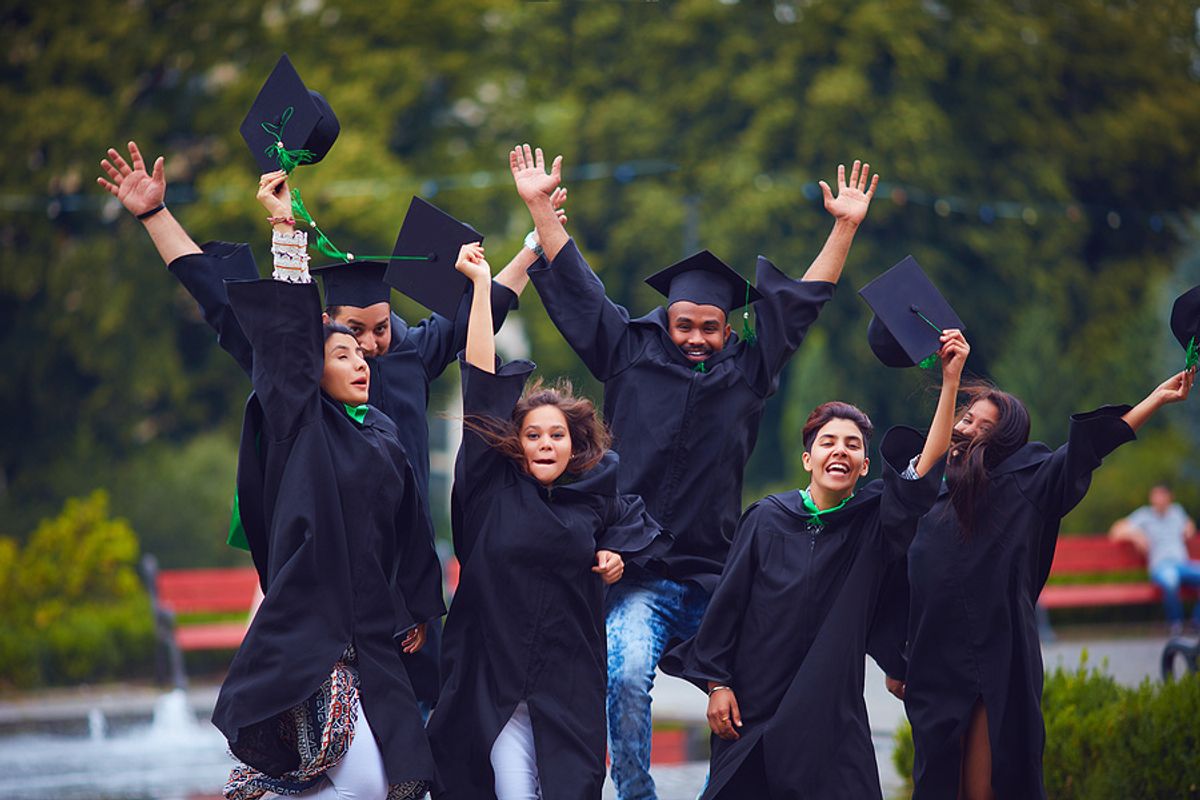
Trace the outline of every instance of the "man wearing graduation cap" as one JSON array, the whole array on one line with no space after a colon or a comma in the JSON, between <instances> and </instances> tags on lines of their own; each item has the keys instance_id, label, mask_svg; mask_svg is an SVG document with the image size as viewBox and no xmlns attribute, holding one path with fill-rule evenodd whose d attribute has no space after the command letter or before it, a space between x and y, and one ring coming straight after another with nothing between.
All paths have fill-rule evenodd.
<instances>
[{"instance_id":1,"label":"man wearing graduation cap","mask_svg":"<svg viewBox=\"0 0 1200 800\"><path fill-rule=\"evenodd\" d=\"M791 279L760 256L755 287L705 250L647 279L669 302L636 320L606 297L604 287L553 214L549 196L560 180L561 156L547 174L542 153L524 145L509 154L517 189L532 215L546 260L528 271L552 319L594 375L605 384L605 414L621 459L621 491L641 494L651 515L676 538L671 553L640 568L630 564L622 581L608 591L609 692L608 715L613 779L621 799L654 797L650 768L650 692L657 663L669 640L693 636L721 571L740 512L743 470L754 446L765 401L777 388L779 375L832 294L859 223L864 219L878 179L869 180L869 166L855 162L848 183L840 166L837 196L822 182L826 208L836 218L833 232L801 281ZM757 341L732 334L727 314L756 300Z\"/></svg>"}]
</instances>

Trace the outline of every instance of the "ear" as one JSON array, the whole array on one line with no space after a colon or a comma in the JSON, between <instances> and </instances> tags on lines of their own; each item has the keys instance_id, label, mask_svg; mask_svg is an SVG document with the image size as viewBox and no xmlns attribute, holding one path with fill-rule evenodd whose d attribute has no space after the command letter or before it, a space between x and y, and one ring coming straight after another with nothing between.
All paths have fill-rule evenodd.
<instances>
[{"instance_id":1,"label":"ear","mask_svg":"<svg viewBox=\"0 0 1200 800\"><path fill-rule=\"evenodd\" d=\"M329 324L331 320L329 314L325 312L322 312L322 324L325 325Z\"/></svg>"},{"instance_id":2,"label":"ear","mask_svg":"<svg viewBox=\"0 0 1200 800\"><path fill-rule=\"evenodd\" d=\"M860 477L864 477L868 474L870 465L870 458L865 456L860 470Z\"/></svg>"},{"instance_id":3,"label":"ear","mask_svg":"<svg viewBox=\"0 0 1200 800\"><path fill-rule=\"evenodd\" d=\"M813 470L810 452L806 451L802 455L802 464L805 471L811 473Z\"/></svg>"},{"instance_id":4,"label":"ear","mask_svg":"<svg viewBox=\"0 0 1200 800\"><path fill-rule=\"evenodd\" d=\"M732 328L727 322L724 329L724 341L727 343L732 333Z\"/></svg>"}]
</instances>

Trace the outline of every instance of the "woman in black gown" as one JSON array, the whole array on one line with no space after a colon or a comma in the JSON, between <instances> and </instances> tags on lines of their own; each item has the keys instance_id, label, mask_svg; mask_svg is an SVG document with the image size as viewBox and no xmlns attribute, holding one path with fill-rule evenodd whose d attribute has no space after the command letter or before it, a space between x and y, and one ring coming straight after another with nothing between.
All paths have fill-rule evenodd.
<instances>
[{"instance_id":1,"label":"woman in black gown","mask_svg":"<svg viewBox=\"0 0 1200 800\"><path fill-rule=\"evenodd\" d=\"M943 457L949 444L960 377L969 349L960 331L948 330L941 335L942 389L928 438L909 428L892 428L882 440L883 477L855 492L856 483L868 470L867 448L873 427L865 414L847 403L826 403L814 410L804 428L804 466L812 475L809 488L766 497L746 510L737 529L729 559L697 635L668 653L660 664L664 671L690 680L709 692L708 720L713 732L710 780L702 796L705 800L753 798L881 798L881 791L863 696L867 640L886 569L903 558L919 518L932 505L941 481Z\"/></svg>"},{"instance_id":2,"label":"woman in black gown","mask_svg":"<svg viewBox=\"0 0 1200 800\"><path fill-rule=\"evenodd\" d=\"M491 797L599 800L604 779L606 654L603 608L604 586L621 578L625 556L653 554L657 542L669 544L638 498L617 492L617 457L607 449L608 435L589 400L572 397L569 388L522 387L535 365L519 361L496 367L488 289L490 272L479 245L466 245L456 265L474 284L463 371L464 440L456 466L455 550L462 567L460 583L444 628L442 697L429 722L430 741L446 788L437 797L471 800Z\"/></svg>"},{"instance_id":3,"label":"woman in black gown","mask_svg":"<svg viewBox=\"0 0 1200 800\"><path fill-rule=\"evenodd\" d=\"M1040 706L1043 677L1034 606L1048 576L1062 518L1086 495L1092 473L1108 453L1135 437L1135 431L1163 405L1186 399L1194 379L1194 369L1170 377L1136 406L1109 406L1072 416L1067 443L1054 451L1039 442L1029 442L1030 417L1018 398L989 386L973 387L955 430L947 467L947 481L931 511L921 521L908 555L909 605L907 674L889 678L889 687L903 697L913 729L915 749L914 778L916 800L1045 798L1041 766L1045 731Z\"/></svg>"},{"instance_id":4,"label":"woman in black gown","mask_svg":"<svg viewBox=\"0 0 1200 800\"><path fill-rule=\"evenodd\" d=\"M391 421L368 404L369 372L360 347L347 327L322 327L320 300L308 274L305 236L288 221L274 221L274 279L228 282L227 297L252 351L253 392L247 404L239 454L238 493L248 544L265 596L222 685L212 717L242 765L234 769L224 794L232 800L250 800L269 792L318 798L348 796L393 800L421 797L436 780L434 763L401 652L414 652L421 645L423 624L444 614L439 566L414 474ZM269 207L287 192L286 175L264 176L258 197Z\"/></svg>"}]
</instances>

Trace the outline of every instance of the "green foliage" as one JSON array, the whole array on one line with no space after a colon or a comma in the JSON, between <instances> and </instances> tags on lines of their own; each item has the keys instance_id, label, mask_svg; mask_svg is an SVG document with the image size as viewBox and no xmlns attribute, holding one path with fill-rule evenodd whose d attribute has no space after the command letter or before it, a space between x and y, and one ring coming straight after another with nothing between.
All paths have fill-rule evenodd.
<instances>
[{"instance_id":1,"label":"green foliage","mask_svg":"<svg viewBox=\"0 0 1200 800\"><path fill-rule=\"evenodd\" d=\"M1046 731L1046 745L1043 761L1046 795L1053 800L1126 800L1133 797L1157 800L1200 797L1200 762L1195 757L1200 741L1196 721L1200 716L1200 674L1190 674L1180 680L1163 684L1148 679L1135 689L1120 686L1100 669L1088 667L1086 651L1078 668L1070 671L1059 667L1045 678L1042 702ZM913 758L912 729L905 720L895 734L894 762L899 775L911 782Z\"/></svg>"},{"instance_id":2,"label":"green foliage","mask_svg":"<svg viewBox=\"0 0 1200 800\"><path fill-rule=\"evenodd\" d=\"M917 257L966 319L973 350L969 370L997 380L1029 401L1038 439L1061 443L1068 413L1104 402L1136 402L1179 361L1178 346L1164 336L1164 286L1194 285L1199 253L1191 219L1200 196L1198 52L1193 5L1183 0L1121 4L1082 0L1012 4L891 0L786 2L544 3L449 0L379 5L358 0L229 0L218 5L107 0L73 5L13 0L0 35L0 104L7 112L0 143L16 167L0 174L0 343L9 357L0 397L0 515L20 532L73 496L104 485L145 536L169 537L166 500L155 503L152 464L217 463L203 442L232 439L248 388L133 220L92 182L105 149L137 138L147 156L166 155L169 206L196 238L251 242L263 263L268 245L251 160L236 130L259 85L283 50L337 111L343 132L327 159L294 175L312 213L339 246L357 252L389 250L410 195L420 193L484 232L497 269L517 248L530 220L509 185L504 152L526 140L565 155L571 231L615 298L638 316L659 302L641 277L704 246L748 274L760 252L797 277L818 253L830 226L814 182L834 179L838 163L866 157L885 180L850 255L842 287L803 349L766 416L746 481L747 497L803 482L794 434L811 404L838 396L864 407L879 429L928 420L927 375L881 369L865 345L866 310L853 291L908 252ZM528 293L521 312L539 365L599 391ZM1200 435L1194 415L1168 414L1160 430L1182 442L1161 458L1164 472L1185 472ZM207 479L184 542L216 521L220 480ZM177 556L216 564L223 556L187 544ZM1137 484L1133 464L1113 463L1114 484ZM1096 528L1107 509L1081 512L1080 525Z\"/></svg>"},{"instance_id":3,"label":"green foliage","mask_svg":"<svg viewBox=\"0 0 1200 800\"><path fill-rule=\"evenodd\" d=\"M154 637L149 600L134 568L138 555L138 541L127 521L109 517L107 494L98 490L84 499L69 499L59 515L40 524L22 549L13 539L0 537L0 614L6 623L0 631L0 686L27 686L96 680L144 672L152 662Z\"/></svg>"}]
</instances>

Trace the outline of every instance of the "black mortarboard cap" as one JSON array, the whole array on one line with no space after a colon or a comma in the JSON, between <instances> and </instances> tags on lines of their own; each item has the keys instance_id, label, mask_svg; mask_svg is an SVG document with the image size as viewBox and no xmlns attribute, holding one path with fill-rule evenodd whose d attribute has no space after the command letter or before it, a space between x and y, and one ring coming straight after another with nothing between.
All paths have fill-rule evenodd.
<instances>
[{"instance_id":1,"label":"black mortarboard cap","mask_svg":"<svg viewBox=\"0 0 1200 800\"><path fill-rule=\"evenodd\" d=\"M325 306L349 306L363 308L382 302L390 302L391 287L383 280L387 264L377 261L339 262L315 268L311 271L322 279L324 290Z\"/></svg>"},{"instance_id":2,"label":"black mortarboard cap","mask_svg":"<svg viewBox=\"0 0 1200 800\"><path fill-rule=\"evenodd\" d=\"M679 301L688 301L701 305L711 305L722 309L727 315L731 311L761 298L761 294L743 277L709 251L704 249L646 278L644 282L668 298L667 306Z\"/></svg>"},{"instance_id":3,"label":"black mortarboard cap","mask_svg":"<svg viewBox=\"0 0 1200 800\"><path fill-rule=\"evenodd\" d=\"M963 329L964 325L947 301L921 269L916 260L910 255L862 288L859 293L875 313L868 327L868 342L875 355L886 365L892 367L912 367L941 349L941 330L954 328Z\"/></svg>"},{"instance_id":4,"label":"black mortarboard cap","mask_svg":"<svg viewBox=\"0 0 1200 800\"><path fill-rule=\"evenodd\" d=\"M263 174L290 166L276 154L280 140L288 152L307 151L308 156L299 159L299 163L315 163L320 161L332 147L340 131L340 125L330 106L321 94L306 87L285 53L279 60L264 84L239 129Z\"/></svg>"},{"instance_id":5,"label":"black mortarboard cap","mask_svg":"<svg viewBox=\"0 0 1200 800\"><path fill-rule=\"evenodd\" d=\"M1171 330L1186 352L1185 368L1196 366L1200 344L1200 285L1186 292L1176 299L1173 306L1170 321Z\"/></svg>"},{"instance_id":6,"label":"black mortarboard cap","mask_svg":"<svg viewBox=\"0 0 1200 800\"><path fill-rule=\"evenodd\" d=\"M469 280L454 267L463 244L483 242L483 236L471 226L461 222L421 198L413 196L393 251L393 256L420 256L423 260L395 260L389 262L384 281L433 311L454 320Z\"/></svg>"}]
</instances>

